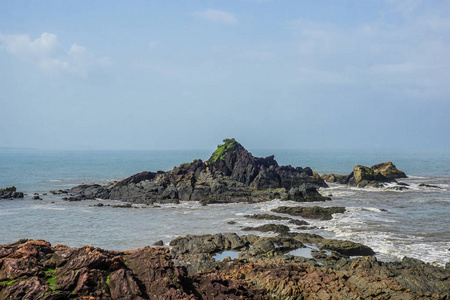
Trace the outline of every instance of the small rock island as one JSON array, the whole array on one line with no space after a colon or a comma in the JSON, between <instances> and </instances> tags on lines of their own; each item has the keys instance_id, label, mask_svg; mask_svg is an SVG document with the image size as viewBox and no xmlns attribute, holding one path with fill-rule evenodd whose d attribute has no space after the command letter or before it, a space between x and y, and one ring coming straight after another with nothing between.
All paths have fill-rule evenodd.
<instances>
[{"instance_id":1,"label":"small rock island","mask_svg":"<svg viewBox=\"0 0 450 300\"><path fill-rule=\"evenodd\" d=\"M226 139L217 148L208 160L204 162L200 159L178 166L167 172L142 172L108 186L92 185L83 185L72 188L70 192L74 195L70 200L95 199L93 198L120 200L135 203L177 203L181 201L199 201L204 204L215 203L246 202L261 202L275 199L290 200L302 202L309 201L323 201L331 199L323 196L316 189L328 186L318 173L306 167L279 166L273 155L263 158L255 157L234 139Z\"/></svg>"}]
</instances>

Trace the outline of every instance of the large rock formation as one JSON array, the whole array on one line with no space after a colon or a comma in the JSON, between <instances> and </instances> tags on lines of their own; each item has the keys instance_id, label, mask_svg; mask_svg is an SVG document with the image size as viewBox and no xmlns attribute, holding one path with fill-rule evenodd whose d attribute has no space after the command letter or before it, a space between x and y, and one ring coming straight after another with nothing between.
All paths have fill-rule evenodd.
<instances>
[{"instance_id":1,"label":"large rock formation","mask_svg":"<svg viewBox=\"0 0 450 300\"><path fill-rule=\"evenodd\" d=\"M407 178L406 174L402 171L398 170L395 165L391 162L385 162L374 165L370 168L362 165L357 165L353 168L353 172L348 175L327 174L323 174L321 178L328 182L333 183L348 184L353 186L364 187L368 186L373 187L384 187L384 183L398 183L395 179L400 178Z\"/></svg>"},{"instance_id":2,"label":"large rock formation","mask_svg":"<svg viewBox=\"0 0 450 300\"><path fill-rule=\"evenodd\" d=\"M255 157L240 144L233 139L225 139L223 144L219 145L217 149L207 161L195 160L191 163L185 163L167 172L143 172L129 177L110 186L90 185L84 185L73 188L71 192L75 200L90 198L112 199L138 203L169 202L177 202L181 200L196 200L204 203L233 202L254 202L271 200L277 198L298 201L322 201L330 199L320 195L316 189L327 186L323 179L309 168L286 166L279 166L272 155L265 158Z\"/></svg>"}]
</instances>

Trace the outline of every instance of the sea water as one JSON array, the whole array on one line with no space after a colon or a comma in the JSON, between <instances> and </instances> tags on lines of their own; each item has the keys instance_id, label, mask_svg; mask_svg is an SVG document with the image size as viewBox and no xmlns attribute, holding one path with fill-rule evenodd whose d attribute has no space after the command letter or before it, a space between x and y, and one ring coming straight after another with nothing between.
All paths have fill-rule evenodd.
<instances>
[{"instance_id":1,"label":"sea water","mask_svg":"<svg viewBox=\"0 0 450 300\"><path fill-rule=\"evenodd\" d=\"M14 186L27 194L23 200L0 200L0 244L12 242L22 238L44 239L54 244L60 243L75 247L89 244L106 249L123 250L141 248L162 239L166 245L177 236L223 232L250 233L241 229L247 226L257 226L269 223L287 224L293 232L305 231L283 221L271 221L248 219L245 215L256 213L270 213L271 209L282 205L323 206L345 206L348 210L342 214L335 214L331 221L306 220L312 225L306 232L319 234L327 238L345 239L366 244L375 250L379 259L386 261L400 259L405 256L416 258L442 266L450 260L450 151L406 151L356 150L352 151L330 150L266 150L252 151L255 156L267 156L273 154L280 165L308 166L321 174L326 173L349 174L355 164L370 165L391 160L401 170L405 171L410 178L398 180L409 185L409 189L401 191L386 189L362 189L334 184L319 191L325 195L331 195L332 201L321 203L299 203L277 200L253 204L218 204L203 206L196 202L186 202L153 206L139 206L135 208L114 208L106 205L115 205L117 201L105 200L93 200L78 202L65 202L58 196L53 196L48 191L69 188L82 183L106 183L123 178L142 171L170 170L174 166L199 158L206 160L212 151L50 151L25 150L0 150L0 188ZM39 193L42 200L32 200L33 193ZM274 233L249 232L260 235L270 235ZM423 183L440 188L419 186ZM100 201L105 207L95 207Z\"/></svg>"}]
</instances>

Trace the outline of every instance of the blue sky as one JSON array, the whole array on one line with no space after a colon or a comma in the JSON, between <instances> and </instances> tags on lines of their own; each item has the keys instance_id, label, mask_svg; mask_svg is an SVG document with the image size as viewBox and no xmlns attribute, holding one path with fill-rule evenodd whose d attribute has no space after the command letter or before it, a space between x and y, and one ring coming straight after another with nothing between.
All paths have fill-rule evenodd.
<instances>
[{"instance_id":1,"label":"blue sky","mask_svg":"<svg viewBox=\"0 0 450 300\"><path fill-rule=\"evenodd\" d=\"M212 149L224 138L234 137L248 148L257 149L272 148L401 148L450 148L450 1L419 0L309 1L255 0L195 1L0 1L0 147L29 147L51 149Z\"/></svg>"}]
</instances>

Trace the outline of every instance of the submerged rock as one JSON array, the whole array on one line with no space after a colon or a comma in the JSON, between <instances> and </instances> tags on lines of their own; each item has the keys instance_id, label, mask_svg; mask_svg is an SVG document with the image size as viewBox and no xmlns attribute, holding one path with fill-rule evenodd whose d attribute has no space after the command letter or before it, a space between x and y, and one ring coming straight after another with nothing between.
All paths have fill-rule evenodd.
<instances>
[{"instance_id":1,"label":"submerged rock","mask_svg":"<svg viewBox=\"0 0 450 300\"><path fill-rule=\"evenodd\" d=\"M332 220L332 214L339 213L343 213L346 211L345 207L321 207L317 206L311 207L300 207L298 206L294 207L282 206L271 210L274 212L288 214L294 216L300 216L305 218L325 220Z\"/></svg>"}]
</instances>

